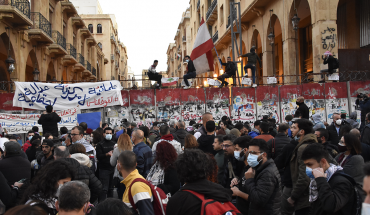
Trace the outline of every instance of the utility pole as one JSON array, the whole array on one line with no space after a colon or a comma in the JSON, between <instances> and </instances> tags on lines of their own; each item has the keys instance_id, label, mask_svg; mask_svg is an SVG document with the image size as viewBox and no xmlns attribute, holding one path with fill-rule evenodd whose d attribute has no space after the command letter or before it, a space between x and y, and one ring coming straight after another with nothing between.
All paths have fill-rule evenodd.
<instances>
[{"instance_id":1,"label":"utility pole","mask_svg":"<svg viewBox=\"0 0 370 215\"><path fill-rule=\"evenodd\" d=\"M241 63L241 73L240 73L243 77L243 60L241 57L241 61L235 59L235 53L238 56L242 55L242 38L241 17L241 13L240 2L235 2L231 1L230 4L230 22L231 34L232 50L233 62L237 63ZM239 75L239 69L237 69L237 75L238 85L241 86L241 81ZM234 31L234 20L236 27L236 31ZM237 37L239 34L239 47L238 44ZM235 79L237 78L234 78L234 83L236 83Z\"/></svg>"}]
</instances>

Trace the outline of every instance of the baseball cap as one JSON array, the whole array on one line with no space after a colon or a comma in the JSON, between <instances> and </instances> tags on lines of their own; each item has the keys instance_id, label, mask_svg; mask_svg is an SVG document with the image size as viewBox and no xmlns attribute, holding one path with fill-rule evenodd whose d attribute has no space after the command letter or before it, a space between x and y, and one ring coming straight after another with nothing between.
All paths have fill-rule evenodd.
<instances>
[{"instance_id":1,"label":"baseball cap","mask_svg":"<svg viewBox=\"0 0 370 215\"><path fill-rule=\"evenodd\" d=\"M54 145L54 144L53 140L48 139L44 139L42 145L49 145L47 146L53 147Z\"/></svg>"},{"instance_id":2,"label":"baseball cap","mask_svg":"<svg viewBox=\"0 0 370 215\"><path fill-rule=\"evenodd\" d=\"M19 143L14 141L9 141L4 144L5 148L5 153L6 151L7 155L14 154L20 154L21 150L21 147Z\"/></svg>"}]
</instances>

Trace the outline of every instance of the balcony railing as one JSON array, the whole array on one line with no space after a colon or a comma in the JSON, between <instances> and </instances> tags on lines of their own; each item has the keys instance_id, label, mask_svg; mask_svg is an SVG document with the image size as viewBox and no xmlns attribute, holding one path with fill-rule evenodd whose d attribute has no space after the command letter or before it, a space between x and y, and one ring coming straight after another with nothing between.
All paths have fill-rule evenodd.
<instances>
[{"instance_id":1,"label":"balcony railing","mask_svg":"<svg viewBox=\"0 0 370 215\"><path fill-rule=\"evenodd\" d=\"M111 38L116 44L116 39L114 35L115 34L111 34Z\"/></svg>"},{"instance_id":2,"label":"balcony railing","mask_svg":"<svg viewBox=\"0 0 370 215\"><path fill-rule=\"evenodd\" d=\"M229 14L228 19L226 28L230 28L229 27L233 21L235 21L237 18L236 12L237 14L236 8L234 8L234 17L232 18L235 18L231 21L230 17L232 16L230 15Z\"/></svg>"},{"instance_id":3,"label":"balcony railing","mask_svg":"<svg viewBox=\"0 0 370 215\"><path fill-rule=\"evenodd\" d=\"M180 72L181 68L181 64L178 65L178 69Z\"/></svg>"},{"instance_id":4,"label":"balcony railing","mask_svg":"<svg viewBox=\"0 0 370 215\"><path fill-rule=\"evenodd\" d=\"M70 55L76 59L77 59L76 56L77 56L76 49L72 44L67 44L67 46L68 50L67 50L69 54Z\"/></svg>"},{"instance_id":5,"label":"balcony railing","mask_svg":"<svg viewBox=\"0 0 370 215\"><path fill-rule=\"evenodd\" d=\"M115 59L115 58L114 54L111 54L111 61L114 61Z\"/></svg>"},{"instance_id":6,"label":"balcony railing","mask_svg":"<svg viewBox=\"0 0 370 215\"><path fill-rule=\"evenodd\" d=\"M200 8L200 0L198 0L197 5L197 10L201 9Z\"/></svg>"},{"instance_id":7,"label":"balcony railing","mask_svg":"<svg viewBox=\"0 0 370 215\"><path fill-rule=\"evenodd\" d=\"M86 69L91 72L91 65L89 61L86 61Z\"/></svg>"},{"instance_id":8,"label":"balcony railing","mask_svg":"<svg viewBox=\"0 0 370 215\"><path fill-rule=\"evenodd\" d=\"M208 20L210 16L215 9L217 5L217 0L214 0L211 4L211 5L208 10L206 14L206 20Z\"/></svg>"},{"instance_id":9,"label":"balcony railing","mask_svg":"<svg viewBox=\"0 0 370 215\"><path fill-rule=\"evenodd\" d=\"M44 31L49 37L52 37L51 23L40 13L38 12L31 12L30 14L30 18L33 22L32 29L40 29Z\"/></svg>"},{"instance_id":10,"label":"balcony railing","mask_svg":"<svg viewBox=\"0 0 370 215\"><path fill-rule=\"evenodd\" d=\"M96 78L96 71L95 67L92 67L92 73Z\"/></svg>"},{"instance_id":11,"label":"balcony railing","mask_svg":"<svg viewBox=\"0 0 370 215\"><path fill-rule=\"evenodd\" d=\"M183 36L182 39L183 42L186 42L186 36Z\"/></svg>"},{"instance_id":12,"label":"balcony railing","mask_svg":"<svg viewBox=\"0 0 370 215\"><path fill-rule=\"evenodd\" d=\"M212 38L214 44L215 42L216 44L216 42L218 39L218 31L216 31Z\"/></svg>"},{"instance_id":13,"label":"balcony railing","mask_svg":"<svg viewBox=\"0 0 370 215\"><path fill-rule=\"evenodd\" d=\"M21 12L28 18L30 18L30 4L29 0L0 0L0 5L9 5L13 6Z\"/></svg>"},{"instance_id":14,"label":"balcony railing","mask_svg":"<svg viewBox=\"0 0 370 215\"><path fill-rule=\"evenodd\" d=\"M78 61L81 65L85 66L85 61L83 56L79 53L78 54Z\"/></svg>"},{"instance_id":15,"label":"balcony railing","mask_svg":"<svg viewBox=\"0 0 370 215\"><path fill-rule=\"evenodd\" d=\"M66 50L66 38L58 31L54 30L52 31L53 33L53 38L55 42L56 43L62 47L62 48Z\"/></svg>"}]
</instances>

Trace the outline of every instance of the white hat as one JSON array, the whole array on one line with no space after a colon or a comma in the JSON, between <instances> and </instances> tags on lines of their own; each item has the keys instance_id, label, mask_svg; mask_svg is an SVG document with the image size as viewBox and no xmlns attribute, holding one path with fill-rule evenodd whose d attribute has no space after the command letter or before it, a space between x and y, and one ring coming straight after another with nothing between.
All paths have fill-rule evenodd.
<instances>
[{"instance_id":1,"label":"white hat","mask_svg":"<svg viewBox=\"0 0 370 215\"><path fill-rule=\"evenodd\" d=\"M76 154L72 154L71 157L72 158L76 159L80 164L85 166L90 167L92 166L92 163L90 159L87 155L80 153L74 153Z\"/></svg>"}]
</instances>

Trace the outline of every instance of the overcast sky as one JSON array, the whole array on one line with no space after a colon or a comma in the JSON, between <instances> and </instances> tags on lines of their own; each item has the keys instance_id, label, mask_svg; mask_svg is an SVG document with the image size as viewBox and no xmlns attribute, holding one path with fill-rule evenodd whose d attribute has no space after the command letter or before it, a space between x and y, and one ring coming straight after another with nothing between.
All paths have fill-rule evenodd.
<instances>
[{"instance_id":1,"label":"overcast sky","mask_svg":"<svg viewBox=\"0 0 370 215\"><path fill-rule=\"evenodd\" d=\"M135 1L129 0L99 0L104 14L115 14L118 25L120 42L121 40L127 48L128 56L128 64L136 74L141 74L142 69L148 69L156 58L159 62L157 67L157 71L167 71L167 56L166 54L169 43L174 42L174 38L183 13L189 6L189 0L158 0L160 1L148 0Z\"/></svg>"}]
</instances>

